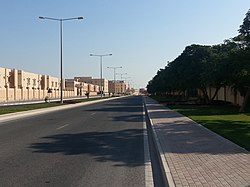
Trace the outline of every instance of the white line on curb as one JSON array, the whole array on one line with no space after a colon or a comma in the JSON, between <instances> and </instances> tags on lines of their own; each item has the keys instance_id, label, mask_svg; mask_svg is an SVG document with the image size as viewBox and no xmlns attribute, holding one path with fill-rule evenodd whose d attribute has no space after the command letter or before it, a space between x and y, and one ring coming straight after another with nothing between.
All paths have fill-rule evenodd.
<instances>
[{"instance_id":1,"label":"white line on curb","mask_svg":"<svg viewBox=\"0 0 250 187\"><path fill-rule=\"evenodd\" d=\"M148 187L154 187L153 174L152 170L152 166L150 157L149 148L148 138L146 122L145 115L145 108L143 104L143 126L144 142L144 154L145 170L145 186Z\"/></svg>"},{"instance_id":2,"label":"white line on curb","mask_svg":"<svg viewBox=\"0 0 250 187\"><path fill-rule=\"evenodd\" d=\"M172 175L168 166L168 164L160 142L156 131L154 127L154 125L150 115L150 113L147 107L146 102L144 99L145 105L145 107L148 112L148 116L149 118L150 124L152 127L153 132L154 136L157 146L160 156L163 166L169 187L175 187L175 183L174 183Z\"/></svg>"}]
</instances>

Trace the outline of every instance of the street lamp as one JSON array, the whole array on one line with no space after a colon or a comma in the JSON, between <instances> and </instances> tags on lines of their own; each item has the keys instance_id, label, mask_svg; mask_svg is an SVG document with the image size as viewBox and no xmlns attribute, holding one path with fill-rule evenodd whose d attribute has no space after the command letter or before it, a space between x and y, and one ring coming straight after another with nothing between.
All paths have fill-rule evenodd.
<instances>
[{"instance_id":1,"label":"street lamp","mask_svg":"<svg viewBox=\"0 0 250 187\"><path fill-rule=\"evenodd\" d=\"M132 77L124 77L125 81L126 82L128 82L126 81Z\"/></svg>"},{"instance_id":2,"label":"street lamp","mask_svg":"<svg viewBox=\"0 0 250 187\"><path fill-rule=\"evenodd\" d=\"M105 56L110 56L113 54L90 54L90 56L93 56L100 57L100 79L101 77L100 83L100 87L101 97L103 97L103 89L102 88L103 84L101 83L103 83L102 72L102 58Z\"/></svg>"},{"instance_id":3,"label":"street lamp","mask_svg":"<svg viewBox=\"0 0 250 187\"><path fill-rule=\"evenodd\" d=\"M127 80L132 77L124 77L126 89L127 91ZM128 86L129 88L129 83Z\"/></svg>"},{"instance_id":4,"label":"street lamp","mask_svg":"<svg viewBox=\"0 0 250 187\"><path fill-rule=\"evenodd\" d=\"M127 73L116 73L116 75L120 75L121 77L121 82L123 79L123 75L127 75Z\"/></svg>"},{"instance_id":5,"label":"street lamp","mask_svg":"<svg viewBox=\"0 0 250 187\"><path fill-rule=\"evenodd\" d=\"M62 76L63 72L63 23L64 21L75 20L80 20L84 18L82 17L66 18L62 19L57 18L43 17L40 16L39 19L45 19L49 20L58 21L60 22L60 77L61 81L60 88L60 102L62 105L63 101L63 74Z\"/></svg>"},{"instance_id":6,"label":"street lamp","mask_svg":"<svg viewBox=\"0 0 250 187\"><path fill-rule=\"evenodd\" d=\"M121 66L117 67L106 67L114 70L114 95L116 92L116 76L115 78L116 73L116 69L121 68L123 67Z\"/></svg>"}]
</instances>

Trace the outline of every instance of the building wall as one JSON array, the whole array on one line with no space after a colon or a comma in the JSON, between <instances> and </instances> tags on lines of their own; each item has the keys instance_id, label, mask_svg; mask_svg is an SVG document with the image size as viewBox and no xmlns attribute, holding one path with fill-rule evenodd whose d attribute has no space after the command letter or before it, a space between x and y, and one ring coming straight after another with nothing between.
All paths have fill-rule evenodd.
<instances>
[{"instance_id":1,"label":"building wall","mask_svg":"<svg viewBox=\"0 0 250 187\"><path fill-rule=\"evenodd\" d=\"M93 77L74 77L74 80L80 82L87 82L85 83L91 82L92 78Z\"/></svg>"},{"instance_id":2,"label":"building wall","mask_svg":"<svg viewBox=\"0 0 250 187\"><path fill-rule=\"evenodd\" d=\"M0 102L18 101L31 100L38 100L43 99L47 96L52 99L56 98L60 98L60 94L61 84L59 78L46 75L37 74L21 70L4 68L0 68ZM67 81L63 80L62 84L63 90L63 97L85 96L88 91L92 95L96 95L100 90L99 82L100 84L100 79L92 79L92 77L80 77L76 80L77 77ZM108 94L108 80L103 79L104 83L104 92Z\"/></svg>"},{"instance_id":3,"label":"building wall","mask_svg":"<svg viewBox=\"0 0 250 187\"><path fill-rule=\"evenodd\" d=\"M104 79L103 79L104 85L103 84L103 89L104 93L108 93L108 80Z\"/></svg>"},{"instance_id":4,"label":"building wall","mask_svg":"<svg viewBox=\"0 0 250 187\"><path fill-rule=\"evenodd\" d=\"M114 86L114 82L112 81L108 81L109 86L108 89L109 89L108 92L111 93L115 93Z\"/></svg>"},{"instance_id":5,"label":"building wall","mask_svg":"<svg viewBox=\"0 0 250 187\"><path fill-rule=\"evenodd\" d=\"M23 70L10 69L6 68L0 68L0 102L16 101L29 100L33 100L44 99L47 95L51 98L60 98L60 81L58 78L50 76L37 74L23 71ZM63 93L64 97L70 97L75 96L75 91L68 91L64 90ZM48 89L52 89L52 93L48 93ZM65 88L64 81L63 83L63 88Z\"/></svg>"},{"instance_id":6,"label":"building wall","mask_svg":"<svg viewBox=\"0 0 250 187\"><path fill-rule=\"evenodd\" d=\"M126 83L123 81L117 81L115 86L116 90L116 93L125 93L126 91Z\"/></svg>"},{"instance_id":7,"label":"building wall","mask_svg":"<svg viewBox=\"0 0 250 187\"><path fill-rule=\"evenodd\" d=\"M35 89L41 88L41 78L42 76L38 74L31 73L22 71L18 71L17 77L15 79L12 83L16 85L14 86L15 88L17 84L18 86L18 88ZM14 75L16 75L17 70L14 69L13 72Z\"/></svg>"},{"instance_id":8,"label":"building wall","mask_svg":"<svg viewBox=\"0 0 250 187\"><path fill-rule=\"evenodd\" d=\"M94 85L94 88L95 92L99 92L100 90L100 86L98 85Z\"/></svg>"},{"instance_id":9,"label":"building wall","mask_svg":"<svg viewBox=\"0 0 250 187\"><path fill-rule=\"evenodd\" d=\"M100 91L101 79L98 79L94 78L94 79L91 77L74 77L74 79L80 81L78 82L83 82L95 85L98 85L99 86L99 90L98 92ZM103 83L103 91L104 93L108 93L109 91L109 81L106 79L102 79Z\"/></svg>"},{"instance_id":10,"label":"building wall","mask_svg":"<svg viewBox=\"0 0 250 187\"><path fill-rule=\"evenodd\" d=\"M4 85L5 87L6 80L5 75L6 77L5 70L7 69L3 68L0 68L0 90L5 88Z\"/></svg>"},{"instance_id":11,"label":"building wall","mask_svg":"<svg viewBox=\"0 0 250 187\"><path fill-rule=\"evenodd\" d=\"M236 105L240 105L241 106L243 102L244 98L244 97L241 96L239 92L234 92L234 90L230 87L226 86L228 87L219 88L221 89L219 90L215 99L216 100L218 100L230 102ZM209 91L209 96L211 99L214 94L216 90L215 88L210 88ZM199 91L199 95L202 95L202 93L203 92Z\"/></svg>"},{"instance_id":12,"label":"building wall","mask_svg":"<svg viewBox=\"0 0 250 187\"><path fill-rule=\"evenodd\" d=\"M88 91L90 92L94 92L95 90L95 86L93 84L89 84L88 87Z\"/></svg>"},{"instance_id":13,"label":"building wall","mask_svg":"<svg viewBox=\"0 0 250 187\"><path fill-rule=\"evenodd\" d=\"M88 92L89 91L88 88L88 84L86 83L80 83L82 84L82 88L84 92Z\"/></svg>"},{"instance_id":14,"label":"building wall","mask_svg":"<svg viewBox=\"0 0 250 187\"><path fill-rule=\"evenodd\" d=\"M87 83L83 82L79 82L80 79L66 79L65 82L65 87L66 85L65 89L68 90L74 90L75 94L75 96L86 96L86 93L90 93L88 94L92 96L94 95L97 95L97 92L99 92L99 86L97 85Z\"/></svg>"},{"instance_id":15,"label":"building wall","mask_svg":"<svg viewBox=\"0 0 250 187\"><path fill-rule=\"evenodd\" d=\"M109 93L117 93L121 94L122 93L126 93L127 86L125 82L126 81L116 81L114 85L114 81L109 81Z\"/></svg>"}]
</instances>

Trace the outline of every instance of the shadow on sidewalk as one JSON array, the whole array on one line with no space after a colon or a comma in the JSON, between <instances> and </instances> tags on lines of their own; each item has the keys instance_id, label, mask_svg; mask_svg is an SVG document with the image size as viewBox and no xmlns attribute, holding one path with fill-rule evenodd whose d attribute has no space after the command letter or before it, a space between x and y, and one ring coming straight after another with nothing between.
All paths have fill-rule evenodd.
<instances>
[{"instance_id":1,"label":"shadow on sidewalk","mask_svg":"<svg viewBox=\"0 0 250 187\"><path fill-rule=\"evenodd\" d=\"M195 123L190 120L190 121L175 120L175 121L163 123L155 124L154 127L159 135L162 143L164 141L163 151L166 152L185 154L187 153L208 154L216 155L217 154L232 154L245 153L249 154L249 152L231 142L203 127Z\"/></svg>"},{"instance_id":2,"label":"shadow on sidewalk","mask_svg":"<svg viewBox=\"0 0 250 187\"><path fill-rule=\"evenodd\" d=\"M249 152L228 140L200 125L188 118L177 112L171 110L160 105L152 100L146 99L149 112L150 112L150 116L154 124L154 127L159 137L161 142L165 146L162 146L164 153L177 153L184 154L191 153L204 154L208 154L215 155L220 154L224 155L229 154L249 154ZM246 124L244 127L244 124L240 126L236 124L236 128L241 128L242 134L247 134L248 130ZM226 125L222 126L218 125L222 121L217 121L217 128L223 128L227 131ZM234 133L232 132L225 132L228 133ZM211 125L210 123L206 125ZM234 135L237 136L237 134Z\"/></svg>"}]
</instances>

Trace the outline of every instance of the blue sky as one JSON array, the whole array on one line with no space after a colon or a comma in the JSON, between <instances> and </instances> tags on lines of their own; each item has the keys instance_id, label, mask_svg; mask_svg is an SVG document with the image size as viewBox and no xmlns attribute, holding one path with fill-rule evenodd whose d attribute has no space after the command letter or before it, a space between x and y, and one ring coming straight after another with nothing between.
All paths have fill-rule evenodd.
<instances>
[{"instance_id":1,"label":"blue sky","mask_svg":"<svg viewBox=\"0 0 250 187\"><path fill-rule=\"evenodd\" d=\"M29 0L0 0L0 67L22 69L26 71L60 77L59 66L59 23L54 21L37 19L41 16L63 18L83 16L85 20L77 20L64 22L63 36L64 40L64 78L72 78L76 76L85 76L100 77L99 61L98 57L90 57L89 53L101 54L112 53L113 56L103 58L103 77L113 80L113 71L106 66L124 66L116 73L127 73L136 88L141 87L146 87L147 83L156 73L160 68L164 68L167 62L175 59L184 49L187 45L196 44L212 45L221 43L226 39L237 36L239 27L242 23L246 13L250 7L250 0L148 0L71 0L45 0L41 1Z\"/></svg>"}]
</instances>

